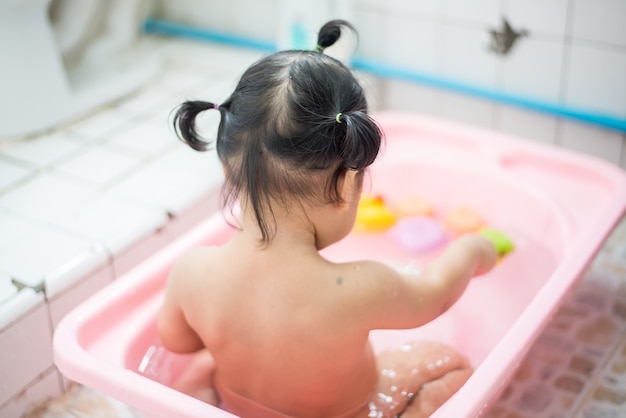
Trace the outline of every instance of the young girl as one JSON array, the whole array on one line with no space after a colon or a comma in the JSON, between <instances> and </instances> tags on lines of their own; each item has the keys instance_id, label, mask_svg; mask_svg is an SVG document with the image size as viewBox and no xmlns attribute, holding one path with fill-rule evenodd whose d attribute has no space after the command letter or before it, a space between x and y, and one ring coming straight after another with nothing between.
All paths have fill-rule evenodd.
<instances>
[{"instance_id":1,"label":"young girl","mask_svg":"<svg viewBox=\"0 0 626 418\"><path fill-rule=\"evenodd\" d=\"M471 278L491 270L497 258L493 244L476 235L466 235L455 241L419 275L406 275L381 263L363 260L336 264L321 257L318 251L344 238L353 227L366 168L374 162L381 144L381 132L368 113L364 92L347 67L322 52L338 40L342 27L353 28L344 21L331 21L320 29L316 51L280 51L253 64L243 75L233 94L221 105L194 100L180 105L173 122L181 139L199 152L209 146L197 134L194 123L198 113L213 109L222 115L215 144L225 172L224 204L238 203L241 209L238 228L231 240L219 247L196 248L178 261L171 272L164 303L158 317L158 329L165 347L177 353L199 352L199 362L194 371L204 384L204 390L186 390L206 400L221 403L228 410L242 417L420 417L430 415L462 386L472 372L467 360L445 345L433 343L415 343L376 358L367 339L371 329L414 328L435 319L459 298Z\"/></svg>"}]
</instances>

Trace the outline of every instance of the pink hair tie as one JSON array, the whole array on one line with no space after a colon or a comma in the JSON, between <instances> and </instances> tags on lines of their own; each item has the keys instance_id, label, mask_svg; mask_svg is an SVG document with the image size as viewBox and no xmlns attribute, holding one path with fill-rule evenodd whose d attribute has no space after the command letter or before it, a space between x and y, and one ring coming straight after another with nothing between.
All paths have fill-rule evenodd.
<instances>
[{"instance_id":1,"label":"pink hair tie","mask_svg":"<svg viewBox=\"0 0 626 418\"><path fill-rule=\"evenodd\" d=\"M219 110L219 104L213 104L213 107L215 110Z\"/></svg>"}]
</instances>

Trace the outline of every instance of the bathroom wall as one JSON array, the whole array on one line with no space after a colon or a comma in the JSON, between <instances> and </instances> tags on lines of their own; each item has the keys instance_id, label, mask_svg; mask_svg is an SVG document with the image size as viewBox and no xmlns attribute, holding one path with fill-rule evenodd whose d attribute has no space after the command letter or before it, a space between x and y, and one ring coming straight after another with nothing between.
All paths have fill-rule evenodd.
<instances>
[{"instance_id":1,"label":"bathroom wall","mask_svg":"<svg viewBox=\"0 0 626 418\"><path fill-rule=\"evenodd\" d=\"M301 0L295 2L304 10L315 12L314 17L303 15L316 28L327 17L336 17L339 13L354 23L361 34L357 56L438 79L498 93L529 99L534 102L604 115L624 121L626 117L626 28L622 21L626 13L626 2L619 0L381 0L324 1ZM471 124L491 128L592 154L626 167L626 136L622 131L513 105L408 81L369 78L367 83L376 109L412 110ZM278 0L233 0L226 3L215 0L182 0L175 2L156 0L156 15L162 18L205 28L268 40L277 40L284 25L284 3L295 3ZM499 55L490 50L492 40L491 31L502 31L504 17L515 32L525 32L505 55Z\"/></svg>"}]
</instances>

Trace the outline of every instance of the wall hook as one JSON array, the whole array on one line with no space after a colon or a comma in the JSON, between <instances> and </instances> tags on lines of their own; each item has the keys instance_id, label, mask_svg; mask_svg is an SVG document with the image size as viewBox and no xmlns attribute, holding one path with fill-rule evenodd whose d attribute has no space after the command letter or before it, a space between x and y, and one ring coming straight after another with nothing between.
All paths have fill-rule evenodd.
<instances>
[{"instance_id":1,"label":"wall hook","mask_svg":"<svg viewBox=\"0 0 626 418\"><path fill-rule=\"evenodd\" d=\"M502 28L498 30L490 29L491 39L491 43L488 49L498 55L507 55L517 40L521 37L528 36L528 31L523 29L517 32L512 28L507 20L503 18Z\"/></svg>"}]
</instances>

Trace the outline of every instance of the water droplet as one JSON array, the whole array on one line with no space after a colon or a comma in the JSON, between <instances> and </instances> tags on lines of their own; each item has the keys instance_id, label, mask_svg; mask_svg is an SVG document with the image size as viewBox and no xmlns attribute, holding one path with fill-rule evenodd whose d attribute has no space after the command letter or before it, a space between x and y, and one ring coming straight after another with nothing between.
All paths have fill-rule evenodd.
<instances>
[{"instance_id":1,"label":"water droplet","mask_svg":"<svg viewBox=\"0 0 626 418\"><path fill-rule=\"evenodd\" d=\"M403 344L401 347L401 351L406 352L410 352L412 349L413 348L412 345L408 344Z\"/></svg>"}]
</instances>

